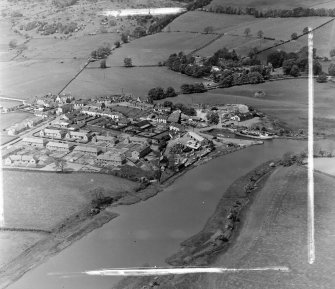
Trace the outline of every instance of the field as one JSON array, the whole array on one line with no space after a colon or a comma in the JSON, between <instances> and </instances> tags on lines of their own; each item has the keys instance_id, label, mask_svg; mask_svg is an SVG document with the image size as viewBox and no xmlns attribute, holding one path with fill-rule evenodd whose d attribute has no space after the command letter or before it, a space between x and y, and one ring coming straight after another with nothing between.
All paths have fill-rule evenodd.
<instances>
[{"instance_id":1,"label":"field","mask_svg":"<svg viewBox=\"0 0 335 289\"><path fill-rule=\"evenodd\" d=\"M332 158L318 158L314 159L315 169L324 173L335 176L335 159L334 157Z\"/></svg>"},{"instance_id":2,"label":"field","mask_svg":"<svg viewBox=\"0 0 335 289\"><path fill-rule=\"evenodd\" d=\"M240 55L246 55L253 47L257 47L259 50L273 46L277 40L289 40L292 33L296 32L300 35L305 27L316 27L326 22L332 18L328 17L313 17L291 18L255 18L251 16L246 16L219 14L196 11L192 11L179 17L168 26L165 31L197 32L203 33L205 27L212 26L214 33L226 33L223 37L196 53L205 56L211 55L219 49L225 47L229 49L235 49ZM314 45L317 50L318 55L329 57L329 52L335 45L335 25L333 22L319 29L314 32ZM282 49L289 52L297 51L302 47L307 45L307 35L296 40L274 49ZM256 33L261 29L266 37L274 38L276 40L259 40ZM244 32L246 28L250 28L251 31L249 36L245 37Z\"/></svg>"},{"instance_id":3,"label":"field","mask_svg":"<svg viewBox=\"0 0 335 289\"><path fill-rule=\"evenodd\" d=\"M180 95L177 97L169 100L176 102L189 103L207 103L211 104L234 103L242 103L253 106L262 111L296 129L301 128L307 129L308 97L308 83L306 79L298 79L294 80L276 81L255 85L251 85L237 86L229 88L213 90L202 94L184 95ZM335 113L334 109L335 105L333 96L334 84L329 83L325 84L315 83L315 125L316 133L328 133L335 134L334 127L335 120L334 117ZM264 91L266 95L262 98L255 98L254 93L260 90Z\"/></svg>"},{"instance_id":4,"label":"field","mask_svg":"<svg viewBox=\"0 0 335 289\"><path fill-rule=\"evenodd\" d=\"M256 7L260 9L270 8L275 9L292 9L298 7L323 8L321 7L334 8L334 1L324 0L286 0L282 1L270 0L225 0L223 4L221 0L213 0L207 7L219 5L239 7Z\"/></svg>"},{"instance_id":5,"label":"field","mask_svg":"<svg viewBox=\"0 0 335 289\"><path fill-rule=\"evenodd\" d=\"M171 86L178 90L182 83L194 83L200 81L197 79L173 72L164 67L137 67L133 68L115 67L108 69L93 68L86 68L75 81L70 84L66 91L71 93L76 96L83 98L90 98L94 96L106 94L121 93L122 91L134 94L134 96L146 99L148 91L152 88L158 86L165 88Z\"/></svg>"},{"instance_id":6,"label":"field","mask_svg":"<svg viewBox=\"0 0 335 289\"><path fill-rule=\"evenodd\" d=\"M222 14L210 13L198 11L191 11L180 16L164 29L164 31L183 31L204 32L204 28L208 26L212 26L215 33L225 33L229 32L233 29L237 29L239 27L253 24L253 23L261 21L261 20L249 15L242 15L244 16Z\"/></svg>"},{"instance_id":7,"label":"field","mask_svg":"<svg viewBox=\"0 0 335 289\"><path fill-rule=\"evenodd\" d=\"M66 174L44 173L12 171L4 171L3 174L5 226L10 227L44 229L48 230L53 228L57 224L86 206L92 199L96 198L96 194L92 191L97 188L104 188L109 196L121 191L129 191L137 187L136 183L123 179L109 175L91 174Z\"/></svg>"},{"instance_id":8,"label":"field","mask_svg":"<svg viewBox=\"0 0 335 289\"><path fill-rule=\"evenodd\" d=\"M157 65L159 61L165 61L170 54L182 51L188 53L215 38L215 35L204 35L185 33L177 33L172 32L168 33L160 33L144 37L133 41L127 44L123 45L121 49L116 49L109 58L108 62L111 65L124 65L123 60L126 57L131 57L133 61L133 65Z\"/></svg>"},{"instance_id":9,"label":"field","mask_svg":"<svg viewBox=\"0 0 335 289\"><path fill-rule=\"evenodd\" d=\"M307 252L307 173L305 169L300 167L292 167L288 168L281 168L269 178L268 182L255 199L244 219L241 231L231 248L224 254L220 256L213 266L236 268L249 268L273 266L289 266L290 273L278 272L244 272L221 275L204 275L198 283L200 288L261 288L275 288L289 288L334 288L335 281L332 277L332 269L335 258L335 253L332 249L332 237L329 233L335 230L333 219L335 215L335 211L332 205L335 200L332 192L335 184L334 178L317 173L315 175L316 189L315 194L316 262L312 265L308 265Z\"/></svg>"}]
</instances>

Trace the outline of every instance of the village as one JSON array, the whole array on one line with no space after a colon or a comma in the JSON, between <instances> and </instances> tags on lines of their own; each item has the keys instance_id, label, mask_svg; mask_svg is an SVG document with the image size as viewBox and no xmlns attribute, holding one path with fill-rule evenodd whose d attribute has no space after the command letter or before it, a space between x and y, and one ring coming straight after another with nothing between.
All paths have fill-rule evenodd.
<instances>
[{"instance_id":1,"label":"village","mask_svg":"<svg viewBox=\"0 0 335 289\"><path fill-rule=\"evenodd\" d=\"M160 103L152 104L128 94L112 95L92 98L87 100L75 99L71 94L47 95L35 98L15 108L31 112L32 116L6 129L8 134L17 138L3 146L2 151L3 164L4 168L65 172L76 171L97 172L108 173L138 181L160 181L163 175L168 176L196 162L218 147L222 148L243 147L249 144L262 143L261 141L251 141L235 136L240 132L247 131L261 139L266 133L268 137L275 134L264 127L255 126L264 115L257 113L254 109L242 104L230 104L218 106L194 104L192 110L194 115L187 115L169 103Z\"/></svg>"}]
</instances>

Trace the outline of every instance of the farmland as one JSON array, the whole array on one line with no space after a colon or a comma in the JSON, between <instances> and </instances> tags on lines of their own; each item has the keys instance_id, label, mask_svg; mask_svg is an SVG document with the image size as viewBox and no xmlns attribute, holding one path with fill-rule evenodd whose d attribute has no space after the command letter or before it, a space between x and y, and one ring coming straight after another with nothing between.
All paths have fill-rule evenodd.
<instances>
[{"instance_id":1,"label":"farmland","mask_svg":"<svg viewBox=\"0 0 335 289\"><path fill-rule=\"evenodd\" d=\"M124 68L113 67L109 69L91 68L85 69L83 73L65 90L76 96L79 96L83 98L89 98L93 96L106 94L121 93L122 89L126 92L132 93L137 97L144 99L146 99L149 89L158 86L166 88L169 86L179 89L180 85L184 83L190 83L199 81L199 80L171 71L164 67L146 67Z\"/></svg>"},{"instance_id":2,"label":"farmland","mask_svg":"<svg viewBox=\"0 0 335 289\"><path fill-rule=\"evenodd\" d=\"M10 171L3 171L3 179L5 207L5 225L11 227L45 229L50 230L57 224L86 206L96 196L93 190L97 188L103 188L109 196L122 191L129 191L135 188L137 184L130 181L109 175L91 174L58 174ZM17 188L25 188L20 190Z\"/></svg>"},{"instance_id":3,"label":"farmland","mask_svg":"<svg viewBox=\"0 0 335 289\"><path fill-rule=\"evenodd\" d=\"M165 61L170 54L181 51L188 53L215 38L215 35L201 35L186 33L177 33L172 32L168 33L160 33L144 37L133 41L125 45L120 49L115 50L109 58L110 65L123 65L123 59L126 57L131 57L134 65L157 65L159 61Z\"/></svg>"}]
</instances>

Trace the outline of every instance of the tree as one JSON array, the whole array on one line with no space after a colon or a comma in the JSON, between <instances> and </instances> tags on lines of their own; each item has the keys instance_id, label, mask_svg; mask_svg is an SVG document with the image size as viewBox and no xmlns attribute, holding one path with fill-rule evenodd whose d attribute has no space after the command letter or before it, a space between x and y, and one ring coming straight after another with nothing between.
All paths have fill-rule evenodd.
<instances>
[{"instance_id":1,"label":"tree","mask_svg":"<svg viewBox=\"0 0 335 289\"><path fill-rule=\"evenodd\" d=\"M125 59L124 57L124 66L127 67L132 67L133 66L132 62L132 58L130 58L126 57Z\"/></svg>"},{"instance_id":2,"label":"tree","mask_svg":"<svg viewBox=\"0 0 335 289\"><path fill-rule=\"evenodd\" d=\"M316 79L317 82L320 83L326 83L327 81L327 75L323 73L321 75L320 73Z\"/></svg>"},{"instance_id":3,"label":"tree","mask_svg":"<svg viewBox=\"0 0 335 289\"><path fill-rule=\"evenodd\" d=\"M107 68L106 59L102 59L100 62L100 68L104 69Z\"/></svg>"},{"instance_id":4,"label":"tree","mask_svg":"<svg viewBox=\"0 0 335 289\"><path fill-rule=\"evenodd\" d=\"M335 48L331 50L330 53L330 57L334 57L335 55Z\"/></svg>"},{"instance_id":5,"label":"tree","mask_svg":"<svg viewBox=\"0 0 335 289\"><path fill-rule=\"evenodd\" d=\"M265 33L261 30L260 29L257 33L257 37L259 38L263 38L264 34Z\"/></svg>"},{"instance_id":6,"label":"tree","mask_svg":"<svg viewBox=\"0 0 335 289\"><path fill-rule=\"evenodd\" d=\"M218 124L220 119L219 120L219 116L218 113L214 112L209 112L206 117L207 117L207 119L210 124L214 124L216 125Z\"/></svg>"},{"instance_id":7,"label":"tree","mask_svg":"<svg viewBox=\"0 0 335 289\"><path fill-rule=\"evenodd\" d=\"M57 158L54 160L56 169L62 171L60 172L64 172L65 167L66 163L65 160L58 158Z\"/></svg>"},{"instance_id":8,"label":"tree","mask_svg":"<svg viewBox=\"0 0 335 289\"><path fill-rule=\"evenodd\" d=\"M244 31L245 36L248 37L251 31L249 27L247 27Z\"/></svg>"},{"instance_id":9,"label":"tree","mask_svg":"<svg viewBox=\"0 0 335 289\"><path fill-rule=\"evenodd\" d=\"M292 40L296 40L298 38L298 34L294 32L294 33L291 34L291 38Z\"/></svg>"},{"instance_id":10,"label":"tree","mask_svg":"<svg viewBox=\"0 0 335 289\"><path fill-rule=\"evenodd\" d=\"M173 105L174 104L170 101L164 101L163 106L166 107L172 107Z\"/></svg>"},{"instance_id":11,"label":"tree","mask_svg":"<svg viewBox=\"0 0 335 289\"><path fill-rule=\"evenodd\" d=\"M289 73L290 75L291 70L293 65L297 65L296 60L292 59L286 59L288 60L284 60L282 66L284 74L288 75Z\"/></svg>"},{"instance_id":12,"label":"tree","mask_svg":"<svg viewBox=\"0 0 335 289\"><path fill-rule=\"evenodd\" d=\"M119 48L121 45L120 41L115 41L114 44L116 48Z\"/></svg>"},{"instance_id":13,"label":"tree","mask_svg":"<svg viewBox=\"0 0 335 289\"><path fill-rule=\"evenodd\" d=\"M309 33L309 31L308 27L305 27L303 30L303 34L305 34Z\"/></svg>"},{"instance_id":14,"label":"tree","mask_svg":"<svg viewBox=\"0 0 335 289\"><path fill-rule=\"evenodd\" d=\"M212 33L214 30L213 26L208 26L204 28L204 33L209 34L207 33Z\"/></svg>"},{"instance_id":15,"label":"tree","mask_svg":"<svg viewBox=\"0 0 335 289\"><path fill-rule=\"evenodd\" d=\"M177 96L177 93L176 93L174 88L173 87L169 87L166 89L165 96L166 98L170 97L174 97Z\"/></svg>"},{"instance_id":16,"label":"tree","mask_svg":"<svg viewBox=\"0 0 335 289\"><path fill-rule=\"evenodd\" d=\"M334 76L335 76L335 64L334 63L330 64L330 65L328 69L328 71L329 75Z\"/></svg>"},{"instance_id":17,"label":"tree","mask_svg":"<svg viewBox=\"0 0 335 289\"><path fill-rule=\"evenodd\" d=\"M9 47L12 49L13 49L17 47L17 40L13 39L15 40L11 40L9 43Z\"/></svg>"},{"instance_id":18,"label":"tree","mask_svg":"<svg viewBox=\"0 0 335 289\"><path fill-rule=\"evenodd\" d=\"M122 33L121 36L121 41L124 43L128 43L129 42L128 35L124 33Z\"/></svg>"},{"instance_id":19,"label":"tree","mask_svg":"<svg viewBox=\"0 0 335 289\"><path fill-rule=\"evenodd\" d=\"M163 88L159 87L155 87L157 88L153 88L149 90L148 95L148 99L151 103L154 100L158 100L166 98L165 97L165 96Z\"/></svg>"},{"instance_id":20,"label":"tree","mask_svg":"<svg viewBox=\"0 0 335 289\"><path fill-rule=\"evenodd\" d=\"M295 64L294 64L291 69L290 71L290 75L296 77L300 75L300 71L298 66Z\"/></svg>"}]
</instances>

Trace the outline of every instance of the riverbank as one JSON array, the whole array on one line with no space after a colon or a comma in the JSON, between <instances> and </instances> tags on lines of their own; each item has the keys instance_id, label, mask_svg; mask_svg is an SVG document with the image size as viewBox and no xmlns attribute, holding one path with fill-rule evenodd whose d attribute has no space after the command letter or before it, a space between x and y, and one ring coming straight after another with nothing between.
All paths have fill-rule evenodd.
<instances>
[{"instance_id":1,"label":"riverbank","mask_svg":"<svg viewBox=\"0 0 335 289\"><path fill-rule=\"evenodd\" d=\"M100 227L116 217L117 215L111 211L115 208L122 205L130 205L147 200L170 186L180 177L194 168L220 156L234 152L245 147L233 147L229 148L222 148L212 152L192 165L173 175L162 183L152 183L149 186L112 194L113 200L108 207L108 210L101 209L99 213L94 216L91 212L95 205L92 203L84 208L79 212L68 218L60 222L56 226L49 229L51 233L46 235L45 237L23 252L7 264L1 268L0 279L1 288L4 288L21 277L25 273L45 261L84 236L95 229ZM99 190L106 196L110 195L103 190ZM51 172L46 175L50 176Z\"/></svg>"}]
</instances>

